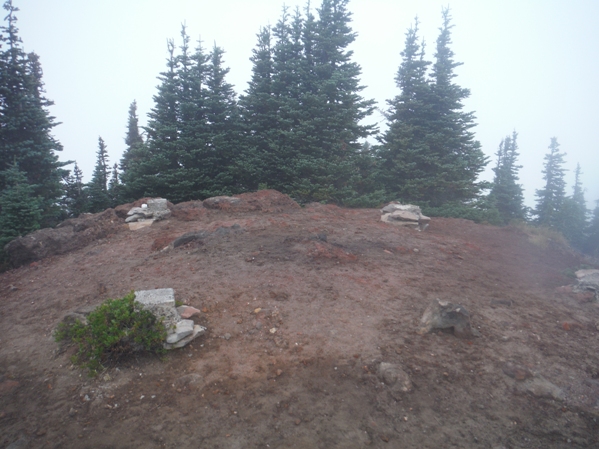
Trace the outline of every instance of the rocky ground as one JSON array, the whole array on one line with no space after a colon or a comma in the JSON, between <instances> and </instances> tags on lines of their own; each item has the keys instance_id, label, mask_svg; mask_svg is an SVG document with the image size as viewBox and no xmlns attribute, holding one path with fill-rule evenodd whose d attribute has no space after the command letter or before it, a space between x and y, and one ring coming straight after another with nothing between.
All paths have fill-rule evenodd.
<instances>
[{"instance_id":1,"label":"rocky ground","mask_svg":"<svg viewBox=\"0 0 599 449\"><path fill-rule=\"evenodd\" d=\"M104 234L90 234L81 247L0 274L0 447L21 448L436 448L599 448L599 307L590 295L559 287L576 282L571 275L585 262L568 249L550 241L531 237L515 227L499 228L463 220L434 218L425 233L380 222L380 210L356 210L316 204L301 208L274 191L242 196L240 204L204 207L200 201L176 205L170 218L132 232L116 212ZM174 288L177 299L203 311L197 322L207 327L207 334L183 349L170 352L164 359L141 355L124 360L92 379L68 361L73 349L60 350L51 335L65 313L137 290ZM450 330L418 334L420 320L427 306L437 298L465 306L480 337L455 336ZM381 374L381 363L409 376L409 391L399 388L392 375ZM177 238L195 230L203 237L173 248L167 246Z\"/></svg>"}]
</instances>

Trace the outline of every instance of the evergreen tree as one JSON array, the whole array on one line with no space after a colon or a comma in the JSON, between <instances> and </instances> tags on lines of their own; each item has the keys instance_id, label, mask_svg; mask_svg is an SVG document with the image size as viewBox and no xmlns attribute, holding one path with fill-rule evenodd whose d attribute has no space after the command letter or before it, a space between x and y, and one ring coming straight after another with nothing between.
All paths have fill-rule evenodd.
<instances>
[{"instance_id":1,"label":"evergreen tree","mask_svg":"<svg viewBox=\"0 0 599 449\"><path fill-rule=\"evenodd\" d=\"M463 63L454 62L454 52L450 49L451 39L451 19L448 7L442 10L443 22L436 44L435 63L432 69L433 119L430 139L431 153L435 155L438 170L435 174L437 184L429 200L430 205L439 205L449 202L461 202L474 199L479 195L481 187L476 181L487 163L487 159L481 149L480 143L476 141L471 130L476 125L473 112L464 112L462 102L470 96L470 91L455 84L452 80L457 76L453 71Z\"/></svg>"},{"instance_id":2,"label":"evergreen tree","mask_svg":"<svg viewBox=\"0 0 599 449\"><path fill-rule=\"evenodd\" d=\"M463 112L463 100L469 96L469 90L460 87L452 81L456 77L454 70L460 63L455 62L450 48L452 27L448 9L444 9L442 26L436 44L435 62L429 81L426 77L427 67L431 64L424 59L424 45L418 43L417 24L406 33L406 45L402 55L403 59L396 78L401 93L389 102L390 110L388 115L389 129L382 138L382 147L379 153L382 166L382 180L390 193L403 200L439 208L448 203L464 204L477 198L483 185L475 181L488 162L471 130L475 125L473 113Z\"/></svg>"},{"instance_id":3,"label":"evergreen tree","mask_svg":"<svg viewBox=\"0 0 599 449\"><path fill-rule=\"evenodd\" d=\"M598 200L592 214L592 216L586 231L586 237L585 242L584 251L594 257L599 259L599 200Z\"/></svg>"},{"instance_id":4,"label":"evergreen tree","mask_svg":"<svg viewBox=\"0 0 599 449\"><path fill-rule=\"evenodd\" d=\"M25 235L40 228L42 217L43 198L36 195L37 186L31 185L28 181L25 173L19 169L18 165L15 163L0 173L0 178L5 186L0 195L0 254L6 244L17 237Z\"/></svg>"},{"instance_id":5,"label":"evergreen tree","mask_svg":"<svg viewBox=\"0 0 599 449\"><path fill-rule=\"evenodd\" d=\"M52 128L57 125L47 110L53 103L44 97L41 66L38 56L33 53L26 54L22 48L16 25L17 19L15 15L19 8L14 7L11 0L4 2L4 9L9 12L6 17L7 25L0 28L0 172L8 169L16 162L30 185L34 186L34 195L42 198L42 225L53 225L60 217L59 199L62 195L61 179L65 172L60 168L68 163L60 163L55 153L62 150L60 143L51 135ZM0 181L0 192L8 186L4 181Z\"/></svg>"},{"instance_id":6,"label":"evergreen tree","mask_svg":"<svg viewBox=\"0 0 599 449\"><path fill-rule=\"evenodd\" d=\"M137 111L137 104L134 99L129 108L127 127L127 131L125 139L125 143L127 147L124 152L120 164L120 169L123 174L127 172L132 164L138 162L143 153L142 150L144 143L143 139L139 130Z\"/></svg>"},{"instance_id":7,"label":"evergreen tree","mask_svg":"<svg viewBox=\"0 0 599 449\"><path fill-rule=\"evenodd\" d=\"M108 190L108 179L109 175L108 156L105 143L101 137L99 137L98 142L97 159L91 181L88 185L89 209L90 212L95 213L103 211L111 206L111 199Z\"/></svg>"},{"instance_id":8,"label":"evergreen tree","mask_svg":"<svg viewBox=\"0 0 599 449\"><path fill-rule=\"evenodd\" d=\"M123 187L119 180L120 174L119 176L118 165L116 162L113 166L110 180L108 183L108 187L107 191L110 199L110 207L115 207L123 202Z\"/></svg>"},{"instance_id":9,"label":"evergreen tree","mask_svg":"<svg viewBox=\"0 0 599 449\"><path fill-rule=\"evenodd\" d=\"M372 102L364 100L359 94L363 87L359 85L360 66L351 61L352 53L347 48L356 37L350 27L351 15L347 10L345 0L323 0L316 19L311 12L308 4L304 18L298 8L292 16L285 7L280 19L272 30L263 29L260 34L257 48L252 59L254 64L252 80L246 94L241 101L244 117L251 141L251 162L244 161L245 167L258 176L259 181L293 196L300 201L319 200L340 202L356 195L356 180L360 175L358 160L362 155L360 140L373 133L373 127L360 125L360 121L373 112Z\"/></svg>"},{"instance_id":10,"label":"evergreen tree","mask_svg":"<svg viewBox=\"0 0 599 449\"><path fill-rule=\"evenodd\" d=\"M206 117L209 128L209 137L207 141L206 153L199 156L204 167L202 175L207 181L205 186L198 192L201 197L236 193L244 189L234 177L234 166L244 144L240 112L233 86L226 81L226 76L229 72L229 68L223 67L223 59L224 51L215 45L211 53L209 68L206 79L206 85L208 92L205 108ZM215 161L210 164L211 160Z\"/></svg>"},{"instance_id":11,"label":"evergreen tree","mask_svg":"<svg viewBox=\"0 0 599 449\"><path fill-rule=\"evenodd\" d=\"M357 162L362 146L361 140L374 133L374 126L360 125L362 120L372 114L374 102L363 98L360 94L364 87L360 85L361 67L352 60L353 52L347 49L357 36L351 29L351 14L347 8L348 0L323 0L317 11L318 19L314 21L308 7L306 20L303 27L302 40L304 55L303 64L304 68L300 94L302 109L308 120L302 120L296 133L301 139L302 152L295 168L298 178L294 183L295 194L306 200L322 200L340 202L356 197L355 181L359 174Z\"/></svg>"},{"instance_id":12,"label":"evergreen tree","mask_svg":"<svg viewBox=\"0 0 599 449\"><path fill-rule=\"evenodd\" d=\"M252 50L252 76L245 94L239 99L244 127L247 137L247 149L236 163L239 180L247 190L257 190L259 185L265 185L274 186L278 182L275 174L279 166L278 161L273 157L276 153L278 136L279 108L279 102L274 94L273 79L274 73L272 39L271 27L263 27L257 35L258 41L256 48Z\"/></svg>"},{"instance_id":13,"label":"evergreen tree","mask_svg":"<svg viewBox=\"0 0 599 449\"><path fill-rule=\"evenodd\" d=\"M148 124L145 130L147 134L147 141L145 146L140 147L141 153L136 163L129 165L123 174L122 178L126 199L137 199L147 196L168 198L174 200L169 194L172 190L168 187L177 181L177 172L180 167L178 142L179 136L179 86L177 72L179 62L175 55L174 41L170 40L167 43L168 54L166 71L161 73L158 78L161 82L157 93L154 97L154 107L148 115Z\"/></svg>"},{"instance_id":14,"label":"evergreen tree","mask_svg":"<svg viewBox=\"0 0 599 449\"><path fill-rule=\"evenodd\" d=\"M81 170L76 161L75 163L72 174L70 173L64 178L65 192L63 200L63 204L66 210L67 215L69 218L76 217L89 210L87 190L83 182L83 175Z\"/></svg>"},{"instance_id":15,"label":"evergreen tree","mask_svg":"<svg viewBox=\"0 0 599 449\"><path fill-rule=\"evenodd\" d=\"M554 136L550 141L549 153L545 155L544 160L543 178L545 181L545 188L536 191L537 200L537 204L535 212L536 218L535 222L539 225L553 228L559 231L563 230L562 215L561 211L563 207L565 199L565 179L564 181L565 170L563 167L565 153L559 152L559 144Z\"/></svg>"},{"instance_id":16,"label":"evergreen tree","mask_svg":"<svg viewBox=\"0 0 599 449\"><path fill-rule=\"evenodd\" d=\"M427 69L430 64L424 57L425 44L419 42L418 29L418 19L406 33L405 46L401 53L402 61L395 78L396 84L400 92L394 99L386 101L389 107L386 116L388 123L388 129L380 139L381 146L378 152L381 166L380 180L389 195L403 201L423 202L428 200L430 189L426 187L432 181L431 177L435 175L435 168L427 139L432 118L431 87L426 78Z\"/></svg>"},{"instance_id":17,"label":"evergreen tree","mask_svg":"<svg viewBox=\"0 0 599 449\"><path fill-rule=\"evenodd\" d=\"M122 175L126 197L161 196L177 202L236 192L242 188L235 178L233 167L243 145L240 116L233 88L225 79L228 71L223 65L223 50L215 46L210 55L205 54L200 43L194 53L190 49L188 36L183 25L181 33L182 41L179 54L175 55L175 47L172 41L168 42L169 57L167 61L167 71L161 74L158 92L154 97L155 105L149 115L146 144L141 147L140 159Z\"/></svg>"},{"instance_id":18,"label":"evergreen tree","mask_svg":"<svg viewBox=\"0 0 599 449\"><path fill-rule=\"evenodd\" d=\"M496 166L494 169L495 175L492 188L490 193L490 197L498 211L504 224L508 223L512 220L524 220L526 217L524 205L522 186L518 182L518 170L522 167L515 164L519 155L517 143L517 134L514 130L511 137L507 136L502 141L496 154L497 160Z\"/></svg>"},{"instance_id":19,"label":"evergreen tree","mask_svg":"<svg viewBox=\"0 0 599 449\"><path fill-rule=\"evenodd\" d=\"M559 212L560 220L560 230L572 246L583 251L585 244L585 235L587 224L587 217L588 211L586 207L586 201L584 197L584 190L580 179L581 173L581 169L580 164L577 164L575 175L575 182L573 188L573 193L571 197L566 197L562 207Z\"/></svg>"}]
</instances>

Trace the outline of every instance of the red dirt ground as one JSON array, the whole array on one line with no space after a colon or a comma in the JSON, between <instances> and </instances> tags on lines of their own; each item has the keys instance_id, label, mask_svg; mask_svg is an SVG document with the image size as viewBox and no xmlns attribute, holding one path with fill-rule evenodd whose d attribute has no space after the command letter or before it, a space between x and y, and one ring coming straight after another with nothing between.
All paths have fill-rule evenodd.
<instances>
[{"instance_id":1,"label":"red dirt ground","mask_svg":"<svg viewBox=\"0 0 599 449\"><path fill-rule=\"evenodd\" d=\"M574 253L555 244L534 245L522 230L475 224L466 220L434 218L425 233L381 223L379 210L357 210L314 204L301 209L274 201L267 207L273 194L267 191L243 197L254 208L204 209L199 202L178 205L172 218L134 232L127 228L78 250L0 274L0 448L16 442L30 448L462 448L599 448L599 306L585 297L557 288L573 282L567 275L583 263ZM68 361L72 350L60 351L51 334L65 313L137 290L174 287L177 299L204 311L199 321L208 328L207 334L183 349L170 352L164 360L149 356L131 358L91 379ZM463 340L448 332L418 335L419 321L428 304L437 298L465 305L482 337ZM380 361L398 364L410 375L413 391L397 395L376 375ZM201 241L162 251L170 241L190 231L215 230L236 224L242 229L222 229ZM545 390L525 391L532 380L561 389L561 399Z\"/></svg>"}]
</instances>

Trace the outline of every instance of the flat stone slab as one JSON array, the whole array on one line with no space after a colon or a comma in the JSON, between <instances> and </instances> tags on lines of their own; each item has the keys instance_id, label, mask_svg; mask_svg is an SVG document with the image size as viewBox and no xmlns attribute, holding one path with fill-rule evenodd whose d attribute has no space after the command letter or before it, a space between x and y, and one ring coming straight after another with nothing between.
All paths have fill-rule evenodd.
<instances>
[{"instance_id":1,"label":"flat stone slab","mask_svg":"<svg viewBox=\"0 0 599 449\"><path fill-rule=\"evenodd\" d=\"M201 311L193 307L184 305L184 306L177 307L177 310L180 315L182 319L188 319L194 316L199 316L201 315Z\"/></svg>"},{"instance_id":2,"label":"flat stone slab","mask_svg":"<svg viewBox=\"0 0 599 449\"><path fill-rule=\"evenodd\" d=\"M173 344L164 343L164 348L168 350L179 348L183 347L198 337L205 334L206 328L199 325L195 325L192 334Z\"/></svg>"},{"instance_id":3,"label":"flat stone slab","mask_svg":"<svg viewBox=\"0 0 599 449\"><path fill-rule=\"evenodd\" d=\"M173 344L192 334L194 330L194 322L191 320L185 319L178 322L172 332L168 335L166 340L167 344Z\"/></svg>"},{"instance_id":4,"label":"flat stone slab","mask_svg":"<svg viewBox=\"0 0 599 449\"><path fill-rule=\"evenodd\" d=\"M147 227L151 226L154 221L155 220L144 220L146 221L129 222L128 225L130 230L134 231Z\"/></svg>"},{"instance_id":5,"label":"flat stone slab","mask_svg":"<svg viewBox=\"0 0 599 449\"><path fill-rule=\"evenodd\" d=\"M149 290L137 291L135 293L135 301L140 303L143 306L151 306L155 305L168 306L175 307L175 302L174 289L170 288L166 288L162 289Z\"/></svg>"}]
</instances>

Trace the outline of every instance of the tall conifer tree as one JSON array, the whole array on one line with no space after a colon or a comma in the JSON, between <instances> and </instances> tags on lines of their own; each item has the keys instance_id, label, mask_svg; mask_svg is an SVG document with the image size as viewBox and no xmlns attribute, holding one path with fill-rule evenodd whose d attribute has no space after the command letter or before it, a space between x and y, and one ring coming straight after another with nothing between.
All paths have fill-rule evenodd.
<instances>
[{"instance_id":1,"label":"tall conifer tree","mask_svg":"<svg viewBox=\"0 0 599 449\"><path fill-rule=\"evenodd\" d=\"M537 204L535 212L536 216L536 223L540 225L553 228L562 231L562 215L561 211L565 200L565 182L564 178L566 170L563 167L565 153L559 152L559 145L557 138L553 137L550 142L549 153L545 155L544 159L543 178L545 182L544 188L536 191L537 200Z\"/></svg>"},{"instance_id":2,"label":"tall conifer tree","mask_svg":"<svg viewBox=\"0 0 599 449\"><path fill-rule=\"evenodd\" d=\"M81 213L88 212L89 208L88 201L87 189L83 182L83 174L76 161L74 164L73 172L68 174L64 179L65 191L63 199L63 204L69 218L78 217Z\"/></svg>"},{"instance_id":3,"label":"tall conifer tree","mask_svg":"<svg viewBox=\"0 0 599 449\"><path fill-rule=\"evenodd\" d=\"M389 193L402 200L437 208L452 203L459 205L477 198L482 186L475 181L487 162L483 153L471 130L475 126L473 113L464 113L462 101L469 96L469 90L460 87L453 81L456 76L453 70L461 64L455 62L451 44L451 21L448 9L443 9L443 23L436 44L435 61L429 81L426 76L427 68L430 64L424 57L424 45L418 44L418 23L407 32L403 59L396 77L396 81L401 93L389 102L390 110L388 114L389 128L381 140L382 147L379 153L381 160L381 178Z\"/></svg>"},{"instance_id":4,"label":"tall conifer tree","mask_svg":"<svg viewBox=\"0 0 599 449\"><path fill-rule=\"evenodd\" d=\"M42 226L55 224L60 217L59 199L62 195L61 179L65 173L61 168L68 163L60 163L55 153L62 150L60 143L51 135L52 128L57 125L47 110L53 103L44 96L41 65L38 56L34 53L26 54L23 49L16 25L18 8L14 7L11 0L4 2L4 8L8 13L5 26L0 27L0 172L7 170L16 163L34 190L34 195L42 198ZM0 191L7 187L5 181L0 180Z\"/></svg>"},{"instance_id":5,"label":"tall conifer tree","mask_svg":"<svg viewBox=\"0 0 599 449\"><path fill-rule=\"evenodd\" d=\"M586 230L586 236L585 240L584 251L594 257L599 259L599 200L597 200L595 207L592 214L591 219Z\"/></svg>"},{"instance_id":6,"label":"tall conifer tree","mask_svg":"<svg viewBox=\"0 0 599 449\"><path fill-rule=\"evenodd\" d=\"M387 101L389 108L387 113L388 129L380 139L381 145L378 153L381 163L381 173L379 177L384 187L390 196L403 201L427 201L429 197L429 184L435 173L433 161L430 155L430 148L427 140L432 113L431 98L431 87L426 78L427 69L430 64L424 57L424 43L419 39L417 17L413 26L406 32L405 47L401 53L402 61L395 78L396 84L400 92L395 98Z\"/></svg>"},{"instance_id":7,"label":"tall conifer tree","mask_svg":"<svg viewBox=\"0 0 599 449\"><path fill-rule=\"evenodd\" d=\"M105 143L101 137L99 137L98 142L97 159L91 181L88 185L89 211L95 213L103 211L111 206L111 200L108 191L108 182L110 169L108 163L108 156Z\"/></svg>"},{"instance_id":8,"label":"tall conifer tree","mask_svg":"<svg viewBox=\"0 0 599 449\"><path fill-rule=\"evenodd\" d=\"M127 131L125 139L126 148L120 162L120 167L122 174L127 173L131 165L136 163L143 157L142 149L144 141L139 129L139 121L137 113L137 104L135 100L131 104L128 112Z\"/></svg>"},{"instance_id":9,"label":"tall conifer tree","mask_svg":"<svg viewBox=\"0 0 599 449\"><path fill-rule=\"evenodd\" d=\"M497 160L496 166L493 170L495 174L490 196L501 217L503 223L508 223L512 220L524 220L526 216L525 212L522 186L518 182L518 170L522 167L517 164L518 153L517 138L518 134L514 131L511 136L506 136L502 141L496 154Z\"/></svg>"},{"instance_id":10,"label":"tall conifer tree","mask_svg":"<svg viewBox=\"0 0 599 449\"><path fill-rule=\"evenodd\" d=\"M560 218L560 230L572 246L583 251L585 244L585 236L587 225L587 217L588 211L586 205L586 201L584 197L584 189L580 178L582 173L580 164L576 164L575 179L572 196L565 198L563 205L559 212Z\"/></svg>"}]
</instances>

